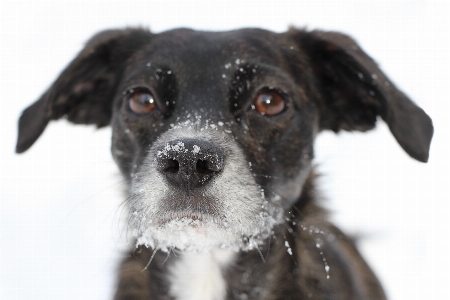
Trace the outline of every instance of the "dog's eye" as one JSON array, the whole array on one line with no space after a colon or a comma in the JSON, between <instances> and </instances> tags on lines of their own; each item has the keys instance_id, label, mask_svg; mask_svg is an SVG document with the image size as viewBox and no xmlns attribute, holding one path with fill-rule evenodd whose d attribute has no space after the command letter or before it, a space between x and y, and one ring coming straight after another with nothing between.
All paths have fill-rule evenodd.
<instances>
[{"instance_id":1,"label":"dog's eye","mask_svg":"<svg viewBox=\"0 0 450 300\"><path fill-rule=\"evenodd\" d=\"M143 114L147 113L151 111L155 108L156 105L155 100L151 94L147 92L141 91L137 91L132 94L129 101L129 108L135 113L139 114Z\"/></svg>"},{"instance_id":2,"label":"dog's eye","mask_svg":"<svg viewBox=\"0 0 450 300\"><path fill-rule=\"evenodd\" d=\"M266 115L271 116L276 115L284 111L286 104L284 97L274 90L267 90L259 93L256 97L253 103L252 108L256 110L262 114L262 115Z\"/></svg>"}]
</instances>

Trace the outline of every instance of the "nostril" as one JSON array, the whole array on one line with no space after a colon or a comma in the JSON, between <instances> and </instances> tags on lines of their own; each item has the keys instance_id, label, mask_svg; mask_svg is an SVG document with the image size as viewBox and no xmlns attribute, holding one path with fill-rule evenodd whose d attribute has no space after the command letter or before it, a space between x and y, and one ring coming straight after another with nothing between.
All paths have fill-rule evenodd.
<instances>
[{"instance_id":1,"label":"nostril","mask_svg":"<svg viewBox=\"0 0 450 300\"><path fill-rule=\"evenodd\" d=\"M166 162L166 166L164 170L167 172L172 173L177 173L179 170L179 162L175 159L171 159L173 160L167 160Z\"/></svg>"},{"instance_id":2,"label":"nostril","mask_svg":"<svg viewBox=\"0 0 450 300\"><path fill-rule=\"evenodd\" d=\"M196 169L198 173L203 174L210 174L214 172L215 171L210 168L210 164L209 161L205 160L203 160L199 159L196 164Z\"/></svg>"}]
</instances>

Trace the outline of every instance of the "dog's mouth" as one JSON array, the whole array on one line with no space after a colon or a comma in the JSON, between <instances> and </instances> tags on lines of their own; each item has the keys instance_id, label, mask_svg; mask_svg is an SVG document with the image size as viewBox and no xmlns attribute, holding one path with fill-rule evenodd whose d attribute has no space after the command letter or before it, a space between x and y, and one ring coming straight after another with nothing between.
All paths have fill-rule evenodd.
<instances>
[{"instance_id":1,"label":"dog's mouth","mask_svg":"<svg viewBox=\"0 0 450 300\"><path fill-rule=\"evenodd\" d=\"M183 212L168 212L164 215L153 222L153 226L158 227L162 227L167 225L170 226L176 226L177 224L190 227L197 228L201 227L206 222L210 222L211 220L215 220L214 216L208 214L198 213L185 211Z\"/></svg>"},{"instance_id":2,"label":"dog's mouth","mask_svg":"<svg viewBox=\"0 0 450 300\"><path fill-rule=\"evenodd\" d=\"M167 252L173 249L190 252L202 252L217 248L225 248L235 250L251 250L263 243L271 233L272 228L280 222L268 213L267 208L257 210L253 201L248 203L253 205L252 210L245 210L249 206L243 205L243 201L235 202L235 206L227 204L228 199L223 199L216 196L207 195L203 196L197 195L187 198L172 194L167 196L158 202L138 201L134 207L130 222L133 234L137 239L137 244L142 245ZM147 203L157 203L152 207Z\"/></svg>"},{"instance_id":3,"label":"dog's mouth","mask_svg":"<svg viewBox=\"0 0 450 300\"><path fill-rule=\"evenodd\" d=\"M182 212L167 212L160 217L145 226L140 227L134 234L138 239L136 244L143 244L150 247L164 251L172 249L177 249L190 252L202 252L209 249L216 248L228 248L239 241L240 235L236 232L231 231L225 226L226 222L217 221L217 217L210 215L184 211Z\"/></svg>"},{"instance_id":4,"label":"dog's mouth","mask_svg":"<svg viewBox=\"0 0 450 300\"><path fill-rule=\"evenodd\" d=\"M222 218L223 205L221 200L216 197L209 195L205 195L205 191L191 191L189 196L187 192L171 191L168 195L164 196L158 203L158 210L161 212L158 217L159 217L161 221L185 218L196 220L214 220Z\"/></svg>"}]
</instances>

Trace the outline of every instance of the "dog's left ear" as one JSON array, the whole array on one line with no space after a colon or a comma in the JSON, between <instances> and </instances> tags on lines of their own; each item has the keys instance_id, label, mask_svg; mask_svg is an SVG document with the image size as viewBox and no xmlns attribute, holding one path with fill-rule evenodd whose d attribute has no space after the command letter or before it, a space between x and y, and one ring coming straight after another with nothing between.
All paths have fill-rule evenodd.
<instances>
[{"instance_id":1,"label":"dog's left ear","mask_svg":"<svg viewBox=\"0 0 450 300\"><path fill-rule=\"evenodd\" d=\"M320 123L321 129L329 129L336 132L340 130L355 130L364 131L374 128L378 115L387 123L393 135L404 150L412 157L422 162L428 162L430 144L433 134L433 127L431 119L422 109L417 106L394 85L378 67L376 63L361 49L353 39L340 33L334 32L313 31L309 32L302 30L290 29L287 33L308 56L313 69L314 78L318 87L318 104L320 112Z\"/></svg>"},{"instance_id":2,"label":"dog's left ear","mask_svg":"<svg viewBox=\"0 0 450 300\"><path fill-rule=\"evenodd\" d=\"M22 114L19 121L19 131L16 152L21 153L27 150L37 139L42 133L50 120L56 120L66 115L69 121L78 124L94 124L100 127L109 125L112 112L112 101L116 91L118 83L126 66L126 61L141 47L149 42L151 34L148 30L140 29L125 29L123 30L107 30L94 35L87 43L85 47L65 69L40 99L25 110Z\"/></svg>"}]
</instances>

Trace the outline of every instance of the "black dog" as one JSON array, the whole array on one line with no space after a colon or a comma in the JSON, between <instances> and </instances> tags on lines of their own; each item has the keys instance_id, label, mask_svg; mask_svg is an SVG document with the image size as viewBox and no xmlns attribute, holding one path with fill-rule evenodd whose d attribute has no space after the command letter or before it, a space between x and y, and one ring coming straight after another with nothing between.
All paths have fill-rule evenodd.
<instances>
[{"instance_id":1,"label":"black dog","mask_svg":"<svg viewBox=\"0 0 450 300\"><path fill-rule=\"evenodd\" d=\"M291 29L281 34L255 29L213 33L180 29L157 34L141 29L108 30L94 36L41 98L24 111L20 119L17 152L26 151L43 132L48 122L65 116L73 123L113 127L112 154L128 184L129 227L136 237L138 247L121 265L115 299L384 299L385 295L378 281L349 238L327 221L326 213L315 203L315 175L312 166L314 138L321 130L368 130L374 128L378 115L386 122L397 141L408 154L419 161L427 162L433 130L431 119L398 90L351 38L339 33Z\"/></svg>"}]
</instances>

